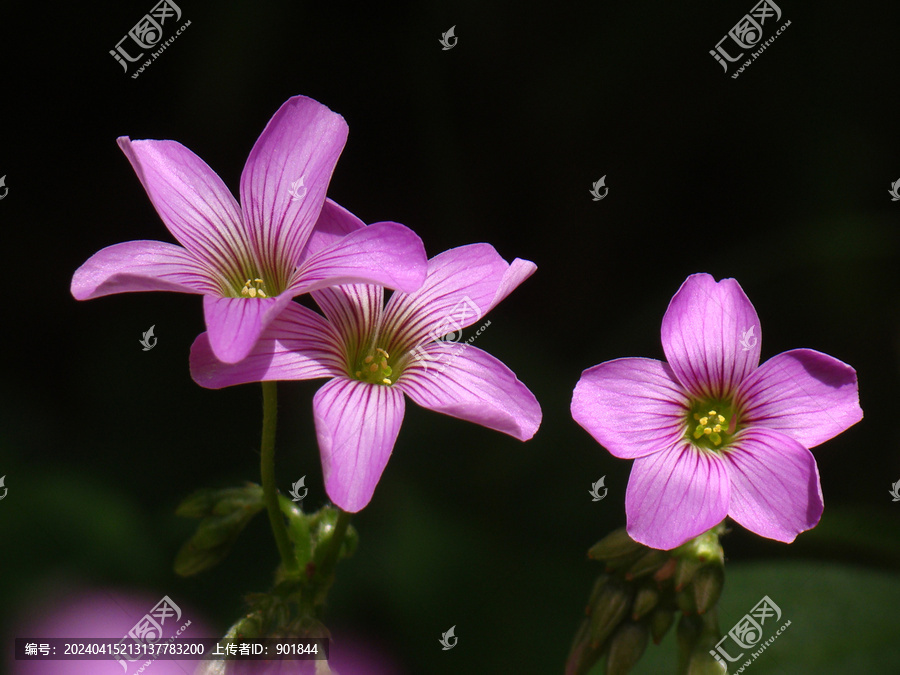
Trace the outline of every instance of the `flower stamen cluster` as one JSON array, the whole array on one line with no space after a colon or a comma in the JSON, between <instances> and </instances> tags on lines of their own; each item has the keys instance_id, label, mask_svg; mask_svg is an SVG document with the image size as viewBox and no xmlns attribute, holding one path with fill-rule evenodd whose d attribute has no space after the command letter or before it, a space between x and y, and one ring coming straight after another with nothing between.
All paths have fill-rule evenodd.
<instances>
[{"instance_id":1,"label":"flower stamen cluster","mask_svg":"<svg viewBox=\"0 0 900 675\"><path fill-rule=\"evenodd\" d=\"M393 381L389 378L393 373L393 368L387 363L390 356L387 351L381 348L376 348L373 353L366 356L359 365L359 369L355 371L355 378L361 381L376 384L391 385Z\"/></svg>"},{"instance_id":2,"label":"flower stamen cluster","mask_svg":"<svg viewBox=\"0 0 900 675\"><path fill-rule=\"evenodd\" d=\"M257 298L256 297L264 298L268 297L265 288L265 284L262 278L256 278L252 280L247 279L243 287L240 292L241 297Z\"/></svg>"}]
</instances>

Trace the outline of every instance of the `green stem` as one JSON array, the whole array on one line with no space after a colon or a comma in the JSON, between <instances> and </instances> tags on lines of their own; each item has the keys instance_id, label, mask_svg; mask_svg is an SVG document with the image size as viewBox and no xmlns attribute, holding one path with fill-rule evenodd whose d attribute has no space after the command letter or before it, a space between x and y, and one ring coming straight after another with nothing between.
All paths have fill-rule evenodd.
<instances>
[{"instance_id":1,"label":"green stem","mask_svg":"<svg viewBox=\"0 0 900 675\"><path fill-rule=\"evenodd\" d=\"M300 572L289 538L283 515L279 507L274 465L275 443L277 420L277 382L262 382L263 394L263 422L261 446L261 477L265 502L271 527L281 558L285 573L289 576L298 576Z\"/></svg>"}]
</instances>

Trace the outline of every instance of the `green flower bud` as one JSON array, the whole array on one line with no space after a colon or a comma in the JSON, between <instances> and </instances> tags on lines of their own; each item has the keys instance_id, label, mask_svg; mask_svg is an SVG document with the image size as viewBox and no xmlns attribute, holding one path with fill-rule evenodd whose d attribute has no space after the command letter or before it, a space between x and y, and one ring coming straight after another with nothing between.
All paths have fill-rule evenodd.
<instances>
[{"instance_id":1,"label":"green flower bud","mask_svg":"<svg viewBox=\"0 0 900 675\"><path fill-rule=\"evenodd\" d=\"M692 557L679 557L677 561L674 580L675 586L675 590L679 591L691 582L695 573L704 563Z\"/></svg>"},{"instance_id":2,"label":"green flower bud","mask_svg":"<svg viewBox=\"0 0 900 675\"><path fill-rule=\"evenodd\" d=\"M650 549L634 562L628 569L625 574L626 580L636 579L653 573L660 569L669 559L669 553L665 551Z\"/></svg>"},{"instance_id":3,"label":"green flower bud","mask_svg":"<svg viewBox=\"0 0 900 675\"><path fill-rule=\"evenodd\" d=\"M670 628L674 620L674 611L658 607L651 615L649 624L652 640L658 645Z\"/></svg>"},{"instance_id":4,"label":"green flower bud","mask_svg":"<svg viewBox=\"0 0 900 675\"><path fill-rule=\"evenodd\" d=\"M622 624L611 638L610 643L606 669L606 675L625 675L636 665L646 649L649 633L647 628L644 624L629 621Z\"/></svg>"},{"instance_id":5,"label":"green flower bud","mask_svg":"<svg viewBox=\"0 0 900 675\"><path fill-rule=\"evenodd\" d=\"M605 640L628 613L631 603L631 591L618 582L613 580L605 584L593 608L590 619L591 629L591 647L598 647Z\"/></svg>"},{"instance_id":6,"label":"green flower bud","mask_svg":"<svg viewBox=\"0 0 900 675\"><path fill-rule=\"evenodd\" d=\"M591 559L598 560L609 560L630 555L644 548L642 545L630 538L625 528L620 528L611 533L589 549L588 554Z\"/></svg>"},{"instance_id":7,"label":"green flower bud","mask_svg":"<svg viewBox=\"0 0 900 675\"><path fill-rule=\"evenodd\" d=\"M716 605L721 594L725 579L724 570L720 564L703 565L695 574L692 583L694 599L698 613L703 614Z\"/></svg>"},{"instance_id":8,"label":"green flower bud","mask_svg":"<svg viewBox=\"0 0 900 675\"><path fill-rule=\"evenodd\" d=\"M632 619L637 620L649 613L659 602L660 595L656 588L649 586L643 586L637 591L633 605L632 614Z\"/></svg>"}]
</instances>

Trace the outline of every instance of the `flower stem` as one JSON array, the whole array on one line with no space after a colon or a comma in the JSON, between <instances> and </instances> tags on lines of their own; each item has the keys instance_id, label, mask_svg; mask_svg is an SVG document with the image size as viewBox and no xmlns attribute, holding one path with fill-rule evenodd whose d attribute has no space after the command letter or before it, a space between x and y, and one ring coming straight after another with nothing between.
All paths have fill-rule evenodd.
<instances>
[{"instance_id":1,"label":"flower stem","mask_svg":"<svg viewBox=\"0 0 900 675\"><path fill-rule=\"evenodd\" d=\"M275 443L277 420L277 382L262 382L263 396L263 421L261 445L261 477L265 502L271 527L281 558L285 573L289 576L298 576L300 572L299 567L290 542L283 516L279 507L274 465Z\"/></svg>"},{"instance_id":2,"label":"flower stem","mask_svg":"<svg viewBox=\"0 0 900 675\"><path fill-rule=\"evenodd\" d=\"M318 572L322 577L326 577L330 575L338 559L341 547L350 521L351 515L343 510L338 508L338 514L331 537L327 544L327 547L319 565Z\"/></svg>"}]
</instances>

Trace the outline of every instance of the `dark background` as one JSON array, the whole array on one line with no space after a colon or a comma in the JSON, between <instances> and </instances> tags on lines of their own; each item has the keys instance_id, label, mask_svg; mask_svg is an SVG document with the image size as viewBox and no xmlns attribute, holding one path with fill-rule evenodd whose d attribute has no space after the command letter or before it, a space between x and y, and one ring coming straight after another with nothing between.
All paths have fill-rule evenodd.
<instances>
[{"instance_id":1,"label":"dark background","mask_svg":"<svg viewBox=\"0 0 900 675\"><path fill-rule=\"evenodd\" d=\"M586 560L585 549L623 521L629 462L614 459L570 419L570 394L583 369L620 356L662 357L658 328L669 300L687 275L702 271L739 280L762 319L763 359L797 346L820 349L858 370L864 422L815 450L826 502L821 525L786 546L737 529L724 540L730 574L723 601L725 629L765 593L802 621L754 666L755 672L896 672L900 508L887 493L900 474L898 434L898 213L887 191L900 174L896 88L898 4L886 2L779 2L789 26L736 81L707 54L754 2L484 4L473 2L397 5L278 2L178 2L190 26L135 81L107 53L155 2L47 6L12 2L0 9L0 168L10 192L0 203L0 249L5 260L0 401L0 469L10 493L0 504L0 632L7 657L21 617L65 588L116 587L181 598L221 632L241 613L243 593L267 589L278 556L263 516L256 517L224 564L195 578L177 578L170 563L194 524L174 517L174 506L195 488L258 480L259 386L203 390L188 375L189 346L203 327L200 297L166 293L127 294L78 303L68 293L73 270L103 246L132 239L171 240L114 139L118 137L177 139L204 159L236 194L244 159L271 115L293 94L309 95L345 117L351 132L328 194L366 221L395 220L416 230L431 255L461 244L488 241L505 257L535 260L539 271L493 312L478 345L507 363L540 400L545 421L528 443L409 405L397 447L370 505L353 520L361 538L356 556L341 564L328 612L329 626L375 643L404 673L559 673L598 566ZM326 502L311 416L311 398L321 382L282 384L277 469L282 490L305 473L310 508ZM772 589L785 565L818 589L803 600ZM609 498L593 504L587 490L605 474ZM459 646L443 653L437 639L454 624ZM144 353L137 341L153 323L159 346ZM609 196L595 203L588 190L604 174ZM455 24L458 44L443 52L438 38ZM836 615L834 593L850 598Z\"/></svg>"}]
</instances>

